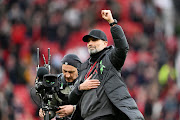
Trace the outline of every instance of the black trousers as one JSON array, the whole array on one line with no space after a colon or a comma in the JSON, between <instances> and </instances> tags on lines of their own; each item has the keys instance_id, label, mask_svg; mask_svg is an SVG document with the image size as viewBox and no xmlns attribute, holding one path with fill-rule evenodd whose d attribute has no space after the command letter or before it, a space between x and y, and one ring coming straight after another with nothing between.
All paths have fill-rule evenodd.
<instances>
[{"instance_id":1,"label":"black trousers","mask_svg":"<svg viewBox=\"0 0 180 120\"><path fill-rule=\"evenodd\" d=\"M112 115L104 115L106 116L101 116L94 119L91 120L115 120L115 117Z\"/></svg>"}]
</instances>

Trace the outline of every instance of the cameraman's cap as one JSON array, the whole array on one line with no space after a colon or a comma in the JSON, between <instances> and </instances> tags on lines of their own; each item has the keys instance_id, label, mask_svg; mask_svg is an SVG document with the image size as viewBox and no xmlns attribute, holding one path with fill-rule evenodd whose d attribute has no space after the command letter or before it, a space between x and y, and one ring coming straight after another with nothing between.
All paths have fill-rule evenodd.
<instances>
[{"instance_id":1,"label":"cameraman's cap","mask_svg":"<svg viewBox=\"0 0 180 120\"><path fill-rule=\"evenodd\" d=\"M84 42L88 42L88 38L91 37L98 39L100 39L104 41L108 41L107 40L106 34L102 31L97 29L94 29L90 31L89 34L84 36L83 39Z\"/></svg>"},{"instance_id":2,"label":"cameraman's cap","mask_svg":"<svg viewBox=\"0 0 180 120\"><path fill-rule=\"evenodd\" d=\"M63 59L61 61L62 64L74 66L75 68L79 68L82 62L81 61L77 55L73 54L69 54L65 55Z\"/></svg>"}]
</instances>

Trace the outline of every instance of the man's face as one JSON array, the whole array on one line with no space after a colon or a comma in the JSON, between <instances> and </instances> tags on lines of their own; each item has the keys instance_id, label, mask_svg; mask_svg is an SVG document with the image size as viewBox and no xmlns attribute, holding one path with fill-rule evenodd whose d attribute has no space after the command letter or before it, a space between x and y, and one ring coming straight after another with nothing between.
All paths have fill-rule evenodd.
<instances>
[{"instance_id":1,"label":"man's face","mask_svg":"<svg viewBox=\"0 0 180 120\"><path fill-rule=\"evenodd\" d=\"M102 50L106 47L107 47L108 42L107 41L99 40L101 39L96 39L92 37L89 37L88 40L87 45L88 51L90 55L93 54L94 54Z\"/></svg>"},{"instance_id":2,"label":"man's face","mask_svg":"<svg viewBox=\"0 0 180 120\"><path fill-rule=\"evenodd\" d=\"M67 65L63 64L62 67L62 72L64 75L66 81L69 82L73 82L78 76L78 72L77 68L73 67L75 66Z\"/></svg>"}]
</instances>

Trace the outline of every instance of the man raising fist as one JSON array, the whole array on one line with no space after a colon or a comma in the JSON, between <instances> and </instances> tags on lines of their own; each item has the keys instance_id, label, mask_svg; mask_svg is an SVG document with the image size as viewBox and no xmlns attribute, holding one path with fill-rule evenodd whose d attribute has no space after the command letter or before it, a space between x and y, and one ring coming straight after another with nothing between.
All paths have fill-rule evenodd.
<instances>
[{"instance_id":1,"label":"man raising fist","mask_svg":"<svg viewBox=\"0 0 180 120\"><path fill-rule=\"evenodd\" d=\"M143 116L139 110L134 100L129 93L127 88L125 84L122 80L120 72L122 68L125 61L129 46L124 33L121 27L117 24L117 20L113 19L113 17L110 10L102 10L101 12L102 18L106 20L109 24L111 33L114 41L115 46L108 46L108 41L106 36L104 32L100 30L96 29L91 30L88 35L83 36L83 41L87 43L87 46L90 57L88 60L81 65L80 72L77 83L76 82L75 87L69 96L69 102L72 104L77 104L76 111L75 111L71 120L80 120L82 119L87 120L144 120ZM78 117L81 115L81 119ZM78 112L80 115L78 116Z\"/></svg>"}]
</instances>

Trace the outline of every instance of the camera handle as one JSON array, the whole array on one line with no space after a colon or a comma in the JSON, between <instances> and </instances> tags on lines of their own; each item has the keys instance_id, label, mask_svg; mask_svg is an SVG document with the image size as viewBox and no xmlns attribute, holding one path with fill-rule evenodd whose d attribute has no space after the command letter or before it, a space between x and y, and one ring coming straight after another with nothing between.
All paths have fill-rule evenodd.
<instances>
[{"instance_id":1,"label":"camera handle","mask_svg":"<svg viewBox=\"0 0 180 120\"><path fill-rule=\"evenodd\" d=\"M49 120L49 111L47 109L45 112L44 120Z\"/></svg>"},{"instance_id":2,"label":"camera handle","mask_svg":"<svg viewBox=\"0 0 180 120\"><path fill-rule=\"evenodd\" d=\"M44 67L46 67L49 71L50 74L51 68L50 63L51 65L50 61L51 57L50 50L50 48L48 48L48 64L46 64L46 62L44 54L42 54L44 62ZM40 51L38 47L37 50L37 65L36 70L37 72L40 66L39 63L40 63L39 60L39 53Z\"/></svg>"}]
</instances>

